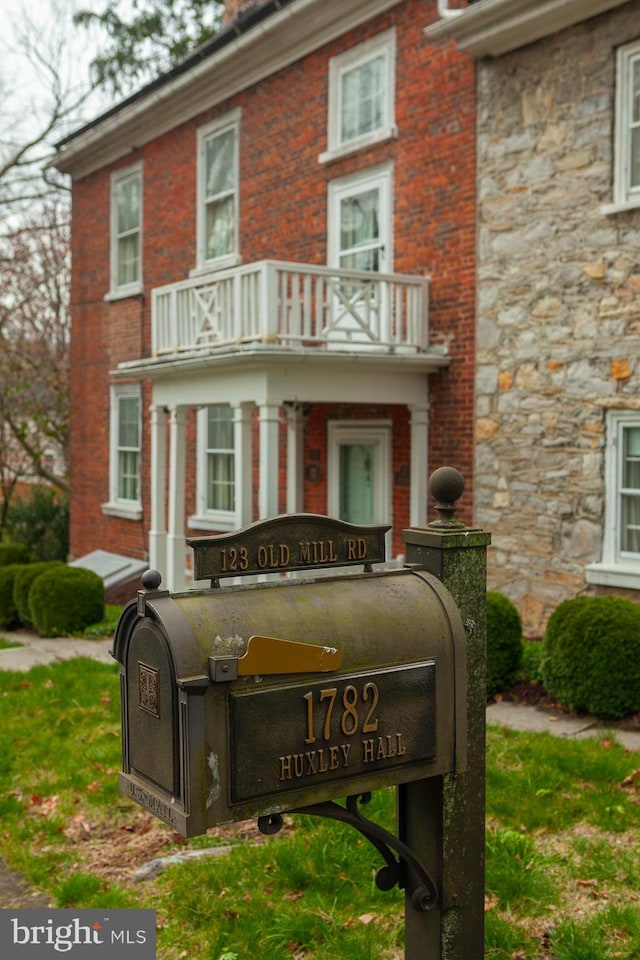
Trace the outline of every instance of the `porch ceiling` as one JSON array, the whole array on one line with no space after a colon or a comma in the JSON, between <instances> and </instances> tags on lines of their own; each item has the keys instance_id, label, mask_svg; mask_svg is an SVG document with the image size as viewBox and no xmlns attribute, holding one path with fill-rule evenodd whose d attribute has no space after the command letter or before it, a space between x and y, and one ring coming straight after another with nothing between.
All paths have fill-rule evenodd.
<instances>
[{"instance_id":1,"label":"porch ceiling","mask_svg":"<svg viewBox=\"0 0 640 960\"><path fill-rule=\"evenodd\" d=\"M112 374L118 378L151 380L153 384L154 402L167 405L195 405L230 402L253 402L258 404L307 403L316 402L424 404L427 396L427 376L449 365L451 359L439 348L420 354L395 354L358 351L303 349L293 351L261 345L206 356L182 357L178 359L152 359L122 364Z\"/></svg>"}]
</instances>

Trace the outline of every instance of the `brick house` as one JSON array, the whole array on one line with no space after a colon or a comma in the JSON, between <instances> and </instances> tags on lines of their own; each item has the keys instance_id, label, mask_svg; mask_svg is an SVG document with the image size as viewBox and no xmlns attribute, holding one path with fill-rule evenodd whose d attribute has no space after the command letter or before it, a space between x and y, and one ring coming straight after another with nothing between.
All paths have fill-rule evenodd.
<instances>
[{"instance_id":1,"label":"brick house","mask_svg":"<svg viewBox=\"0 0 640 960\"><path fill-rule=\"evenodd\" d=\"M71 556L99 549L149 560L174 590L189 579L185 537L226 531L285 511L326 513L356 522L389 522L389 556L402 553L401 529L426 522L428 472L442 463L456 464L468 481L462 518L471 521L475 321L475 81L473 60L449 42L433 41L423 31L439 17L436 0L273 0L227 2L224 29L183 63L59 143L56 166L73 177Z\"/></svg>"},{"instance_id":2,"label":"brick house","mask_svg":"<svg viewBox=\"0 0 640 960\"><path fill-rule=\"evenodd\" d=\"M427 27L428 38L447 45L452 41L477 63L478 209L474 507L475 522L492 531L491 583L518 602L527 631L538 634L559 601L581 593L615 592L637 600L640 587L640 55L640 2L633 0L482 0Z\"/></svg>"}]
</instances>

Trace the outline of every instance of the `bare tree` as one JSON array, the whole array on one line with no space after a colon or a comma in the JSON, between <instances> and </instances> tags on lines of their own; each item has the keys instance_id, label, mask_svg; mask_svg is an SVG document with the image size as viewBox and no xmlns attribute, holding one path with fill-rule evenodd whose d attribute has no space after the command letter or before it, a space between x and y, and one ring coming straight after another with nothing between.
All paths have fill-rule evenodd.
<instances>
[{"instance_id":1,"label":"bare tree","mask_svg":"<svg viewBox=\"0 0 640 960\"><path fill-rule=\"evenodd\" d=\"M61 200L48 202L2 240L6 255L0 262L0 382L3 386L1 416L17 464L21 464L20 474L42 479L62 490L66 490L69 407L68 392L69 360L68 349L70 326L69 309L69 271L68 212L66 205Z\"/></svg>"},{"instance_id":2,"label":"bare tree","mask_svg":"<svg viewBox=\"0 0 640 960\"><path fill-rule=\"evenodd\" d=\"M50 16L38 19L25 8L14 16L11 42L4 36L0 38L1 65L0 70L0 232L12 231L16 219L37 204L68 189L67 180L49 166L54 154L54 143L82 121L83 108L87 107L91 94L88 79L80 80L75 76L78 57L70 54L69 41L71 33L72 11L65 1L51 0Z\"/></svg>"},{"instance_id":3,"label":"bare tree","mask_svg":"<svg viewBox=\"0 0 640 960\"><path fill-rule=\"evenodd\" d=\"M91 109L89 84L78 79L77 54L70 51L73 0L51 0L48 16L39 7L37 21L27 6L16 12L10 31L4 30L0 40L0 270L0 521L5 516L19 480L42 480L61 491L67 491L69 403L68 399L69 283L69 192L67 180L49 166L55 152L54 144L83 121L82 110Z\"/></svg>"}]
</instances>

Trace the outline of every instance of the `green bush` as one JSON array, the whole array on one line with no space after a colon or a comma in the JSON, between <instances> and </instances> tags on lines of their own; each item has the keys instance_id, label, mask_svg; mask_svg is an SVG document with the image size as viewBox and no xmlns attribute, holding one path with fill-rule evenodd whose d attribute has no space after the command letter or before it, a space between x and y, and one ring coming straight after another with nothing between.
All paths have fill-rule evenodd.
<instances>
[{"instance_id":1,"label":"green bush","mask_svg":"<svg viewBox=\"0 0 640 960\"><path fill-rule=\"evenodd\" d=\"M58 561L42 561L20 566L15 574L13 590L13 600L20 622L26 625L31 625L31 618L29 604L29 594L33 583L37 577L50 568L64 566Z\"/></svg>"},{"instance_id":2,"label":"green bush","mask_svg":"<svg viewBox=\"0 0 640 960\"><path fill-rule=\"evenodd\" d=\"M17 572L23 569L23 565L17 564L12 564L0 567L0 627L7 629L15 629L20 626L20 620L16 606L13 598L14 584Z\"/></svg>"},{"instance_id":3,"label":"green bush","mask_svg":"<svg viewBox=\"0 0 640 960\"><path fill-rule=\"evenodd\" d=\"M522 661L522 627L520 615L512 601L498 591L488 591L487 596L487 698L492 698L514 682Z\"/></svg>"},{"instance_id":4,"label":"green bush","mask_svg":"<svg viewBox=\"0 0 640 960\"><path fill-rule=\"evenodd\" d=\"M531 640L523 643L522 674L524 680L542 684L543 680L541 668L541 664L543 651L543 643L539 640Z\"/></svg>"},{"instance_id":5,"label":"green bush","mask_svg":"<svg viewBox=\"0 0 640 960\"><path fill-rule=\"evenodd\" d=\"M29 595L29 608L31 621L39 633L44 636L60 636L78 632L90 625L103 619L105 606L104 599L104 589L102 579L92 571L76 567L61 566L44 571L33 583Z\"/></svg>"},{"instance_id":6,"label":"green bush","mask_svg":"<svg viewBox=\"0 0 640 960\"><path fill-rule=\"evenodd\" d=\"M17 542L15 543L0 543L0 567L15 564L28 564L31 558L29 549L26 544Z\"/></svg>"},{"instance_id":7,"label":"green bush","mask_svg":"<svg viewBox=\"0 0 640 960\"><path fill-rule=\"evenodd\" d=\"M68 553L69 529L69 509L67 497L45 486L39 485L34 487L29 499L16 499L9 507L5 527L6 533L11 540L27 545L34 559L39 561L52 560L66 561Z\"/></svg>"},{"instance_id":8,"label":"green bush","mask_svg":"<svg viewBox=\"0 0 640 960\"><path fill-rule=\"evenodd\" d=\"M611 596L601 597L580 597L564 601L549 618L543 644L542 675L546 689L572 712L589 713L603 719L618 719L640 710L640 606L627 599Z\"/></svg>"}]
</instances>

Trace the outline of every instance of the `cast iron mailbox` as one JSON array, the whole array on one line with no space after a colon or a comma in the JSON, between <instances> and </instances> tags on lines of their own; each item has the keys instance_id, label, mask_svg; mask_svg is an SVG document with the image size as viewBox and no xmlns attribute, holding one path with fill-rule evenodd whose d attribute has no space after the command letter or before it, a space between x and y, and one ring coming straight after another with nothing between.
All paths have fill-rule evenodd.
<instances>
[{"instance_id":1,"label":"cast iron mailbox","mask_svg":"<svg viewBox=\"0 0 640 960\"><path fill-rule=\"evenodd\" d=\"M384 559L384 527L358 527L309 514L262 521L231 535L193 539L195 578L212 580L212 588L176 595L160 590L159 574L145 574L145 590L124 610L115 635L114 655L121 664L123 767L120 779L123 791L186 836L198 835L213 826L253 817L263 817L384 786L440 775L465 765L465 642L460 616L447 590L434 577L415 567L374 573L370 564ZM220 577L332 566L339 568L358 563L367 571L220 587Z\"/></svg>"}]
</instances>

